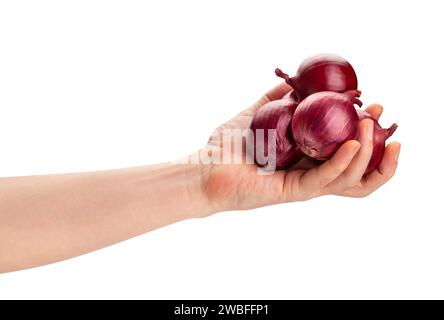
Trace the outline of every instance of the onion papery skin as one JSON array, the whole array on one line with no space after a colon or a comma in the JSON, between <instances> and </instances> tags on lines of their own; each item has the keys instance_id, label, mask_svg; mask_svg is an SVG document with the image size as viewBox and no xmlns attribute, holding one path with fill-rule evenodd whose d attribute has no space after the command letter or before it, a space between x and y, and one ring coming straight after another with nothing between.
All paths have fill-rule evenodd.
<instances>
[{"instance_id":1,"label":"onion papery skin","mask_svg":"<svg viewBox=\"0 0 444 320\"><path fill-rule=\"evenodd\" d=\"M290 97L287 97L282 99L269 102L260 108L255 114L252 121L251 128L253 131L255 147L254 150L255 159L256 163L263 165L263 162L258 159L261 155L256 152L258 146L266 158L268 155L268 129L275 129L276 133L275 137L276 141L276 169L280 170L288 168L299 161L303 157L303 153L301 151L296 145L293 139L291 128L291 121L295 110L298 105L297 101ZM256 129L264 129L264 142L257 141L256 136Z\"/></svg>"},{"instance_id":2,"label":"onion papery skin","mask_svg":"<svg viewBox=\"0 0 444 320\"><path fill-rule=\"evenodd\" d=\"M354 90L345 93L327 92L321 92L310 95L299 104L293 116L292 123L292 133L297 146L307 155L317 160L328 160L346 140L355 139L357 134L358 122L358 116L354 104L361 104L358 98L360 95L360 91Z\"/></svg>"},{"instance_id":3,"label":"onion papery skin","mask_svg":"<svg viewBox=\"0 0 444 320\"><path fill-rule=\"evenodd\" d=\"M276 75L286 80L287 83L294 88L293 97L299 101L301 101L310 95L314 93L325 91L332 91L340 93L351 90L356 90L358 87L358 81L355 71L350 63L345 59L337 55L331 54L319 54L310 57L304 60L299 67L295 76L291 77L278 68L275 71Z\"/></svg>"},{"instance_id":4,"label":"onion papery skin","mask_svg":"<svg viewBox=\"0 0 444 320\"><path fill-rule=\"evenodd\" d=\"M373 152L367 168L365 174L369 173L378 167L383 157L385 149L385 142L396 130L398 126L396 123L392 124L389 128L385 129L381 127L377 120L372 118L370 114L363 110L357 109L357 112L359 120L370 119L374 121L373 142Z\"/></svg>"}]
</instances>

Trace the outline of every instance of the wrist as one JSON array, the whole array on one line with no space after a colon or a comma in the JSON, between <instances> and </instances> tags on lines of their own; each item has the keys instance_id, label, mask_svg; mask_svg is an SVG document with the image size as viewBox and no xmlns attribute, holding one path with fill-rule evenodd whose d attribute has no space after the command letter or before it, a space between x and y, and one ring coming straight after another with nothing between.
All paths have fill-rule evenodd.
<instances>
[{"instance_id":1,"label":"wrist","mask_svg":"<svg viewBox=\"0 0 444 320\"><path fill-rule=\"evenodd\" d=\"M129 187L124 188L132 190L130 193L137 196L136 202L142 201L149 205L151 209L158 208L162 214L159 218L169 222L195 218L204 217L216 212L208 198L205 191L205 170L201 165L185 163L181 161L166 163L122 170L124 177L124 181L120 181L119 185L126 185L125 181L129 180Z\"/></svg>"},{"instance_id":2,"label":"wrist","mask_svg":"<svg viewBox=\"0 0 444 320\"><path fill-rule=\"evenodd\" d=\"M219 211L216 205L208 195L206 186L210 169L210 165L198 164L179 164L182 173L181 174L184 190L189 207L187 211L190 218L199 218L208 216Z\"/></svg>"}]
</instances>

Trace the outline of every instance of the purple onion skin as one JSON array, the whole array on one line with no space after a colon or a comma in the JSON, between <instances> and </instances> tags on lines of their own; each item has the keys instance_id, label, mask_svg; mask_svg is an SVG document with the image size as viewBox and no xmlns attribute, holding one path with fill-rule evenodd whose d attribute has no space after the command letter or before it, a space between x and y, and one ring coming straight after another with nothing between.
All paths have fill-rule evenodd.
<instances>
[{"instance_id":1,"label":"purple onion skin","mask_svg":"<svg viewBox=\"0 0 444 320\"><path fill-rule=\"evenodd\" d=\"M369 173L378 167L383 157L385 149L385 142L389 137L393 135L397 128L398 127L396 123L392 124L389 128L385 129L381 127L377 120L372 118L370 114L363 110L357 109L357 112L359 120L367 119L371 119L374 121L373 144L373 152L367 168L365 174Z\"/></svg>"},{"instance_id":2,"label":"purple onion skin","mask_svg":"<svg viewBox=\"0 0 444 320\"><path fill-rule=\"evenodd\" d=\"M293 116L292 123L292 128L293 136L297 146L307 155L317 160L326 160L330 158L345 141L356 138L358 126L358 116L354 104L362 105L358 98L361 93L357 90L353 90L345 93L327 92L320 92L310 95L299 104Z\"/></svg>"},{"instance_id":3,"label":"purple onion skin","mask_svg":"<svg viewBox=\"0 0 444 320\"><path fill-rule=\"evenodd\" d=\"M319 54L310 57L303 61L298 69L297 74L293 77L289 77L289 75L283 72L278 67L275 71L276 75L286 80L287 83L294 88L293 97L299 101L301 101L313 93L325 91L331 91L340 93L351 90L356 90L358 87L358 82L356 74L353 68L349 62L340 56L332 54Z\"/></svg>"},{"instance_id":4,"label":"purple onion skin","mask_svg":"<svg viewBox=\"0 0 444 320\"><path fill-rule=\"evenodd\" d=\"M276 129L276 169L280 170L288 168L299 161L303 157L303 153L297 147L293 139L291 128L291 121L295 110L299 103L292 98L288 96L283 99L272 101L263 106L257 111L252 120L251 129L253 130L255 145L255 159L256 163L260 163L257 158L256 151L257 144L256 141L256 129L264 129L264 145L259 146L261 150L265 150L265 156L268 156L268 129Z\"/></svg>"}]
</instances>

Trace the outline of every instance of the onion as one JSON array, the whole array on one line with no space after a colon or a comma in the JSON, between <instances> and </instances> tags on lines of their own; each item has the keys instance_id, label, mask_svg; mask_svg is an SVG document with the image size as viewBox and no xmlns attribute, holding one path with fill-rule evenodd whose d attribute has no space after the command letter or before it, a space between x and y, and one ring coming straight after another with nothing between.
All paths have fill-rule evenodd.
<instances>
[{"instance_id":1,"label":"onion","mask_svg":"<svg viewBox=\"0 0 444 320\"><path fill-rule=\"evenodd\" d=\"M358 117L354 104L362 105L358 98L361 92L357 90L353 90L343 93L329 92L321 92L313 94L304 99L298 106L294 114L292 121L292 133L297 146L306 154L311 157L318 160L325 160L330 158L345 141L356 138L357 133Z\"/></svg>"},{"instance_id":2,"label":"onion","mask_svg":"<svg viewBox=\"0 0 444 320\"><path fill-rule=\"evenodd\" d=\"M387 129L382 128L378 122L372 118L370 114L362 110L356 109L359 120L366 119L371 119L374 121L373 142L373 152L367 168L365 174L369 173L378 167L382 159L384 153L385 147L385 141L395 132L398 127L396 123L393 124Z\"/></svg>"},{"instance_id":3,"label":"onion","mask_svg":"<svg viewBox=\"0 0 444 320\"><path fill-rule=\"evenodd\" d=\"M269 137L268 132L269 129L275 129L276 160L276 169L286 169L300 160L303 155L299 148L297 148L292 136L291 126L290 126L293 114L298 104L293 98L287 96L280 100L272 101L261 107L256 113L252 121L251 128L253 130L255 145L255 159L257 164L265 165L263 157L268 157L268 141ZM258 139L257 134L258 129L264 129L264 139Z\"/></svg>"},{"instance_id":4,"label":"onion","mask_svg":"<svg viewBox=\"0 0 444 320\"><path fill-rule=\"evenodd\" d=\"M356 90L358 87L358 82L356 74L350 63L342 57L332 54L319 54L308 58L302 62L295 76L291 77L277 68L275 72L277 76L283 78L288 84L294 88L293 97L299 101L301 101L313 93L325 91L343 92L351 90Z\"/></svg>"}]
</instances>

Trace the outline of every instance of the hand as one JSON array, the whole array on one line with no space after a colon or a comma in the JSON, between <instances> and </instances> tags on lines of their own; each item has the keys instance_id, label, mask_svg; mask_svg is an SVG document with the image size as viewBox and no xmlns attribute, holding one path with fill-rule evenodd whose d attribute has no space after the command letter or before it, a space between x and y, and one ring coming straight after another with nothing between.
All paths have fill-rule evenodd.
<instances>
[{"instance_id":1,"label":"hand","mask_svg":"<svg viewBox=\"0 0 444 320\"><path fill-rule=\"evenodd\" d=\"M270 175L258 175L257 165L244 163L240 164L214 164L202 165L204 192L216 211L249 209L262 206L285 202L306 200L319 196L330 194L353 197L363 197L368 195L384 184L394 175L397 165L401 145L397 142L393 142L387 145L379 168L364 176L369 161L372 153L373 121L369 120L362 120L359 124L358 138L344 143L338 150L331 159L321 164L307 157L303 158L297 165L287 171L277 171ZM292 89L284 83L279 85L260 98L258 102L218 128L202 151L206 153L227 152L233 157L237 156L246 159L245 150L239 155L230 146L224 146L222 136L224 129L248 129L256 111L270 101L280 99ZM382 107L376 103L366 109L374 119L378 120L382 112Z\"/></svg>"},{"instance_id":2,"label":"hand","mask_svg":"<svg viewBox=\"0 0 444 320\"><path fill-rule=\"evenodd\" d=\"M365 196L386 182L395 172L400 145L394 142L387 146L379 169L363 177L372 151L372 120L365 120L360 123L358 139L344 143L331 159L321 164L306 158L287 171L277 171L270 175L259 175L257 165L249 164L244 150L232 150L230 142L224 146L223 129L248 129L255 112L267 102L280 98L291 89L284 83L272 90L251 107L217 129L208 143L198 154L227 154L231 157L240 157L242 164L192 163L171 163L124 169L82 173L0 178L0 273L37 266L69 258L101 248L172 223L193 217L203 217L219 211L253 208L283 202L303 200L327 194L351 196ZM383 109L376 104L367 109L374 118L379 118Z\"/></svg>"}]
</instances>

